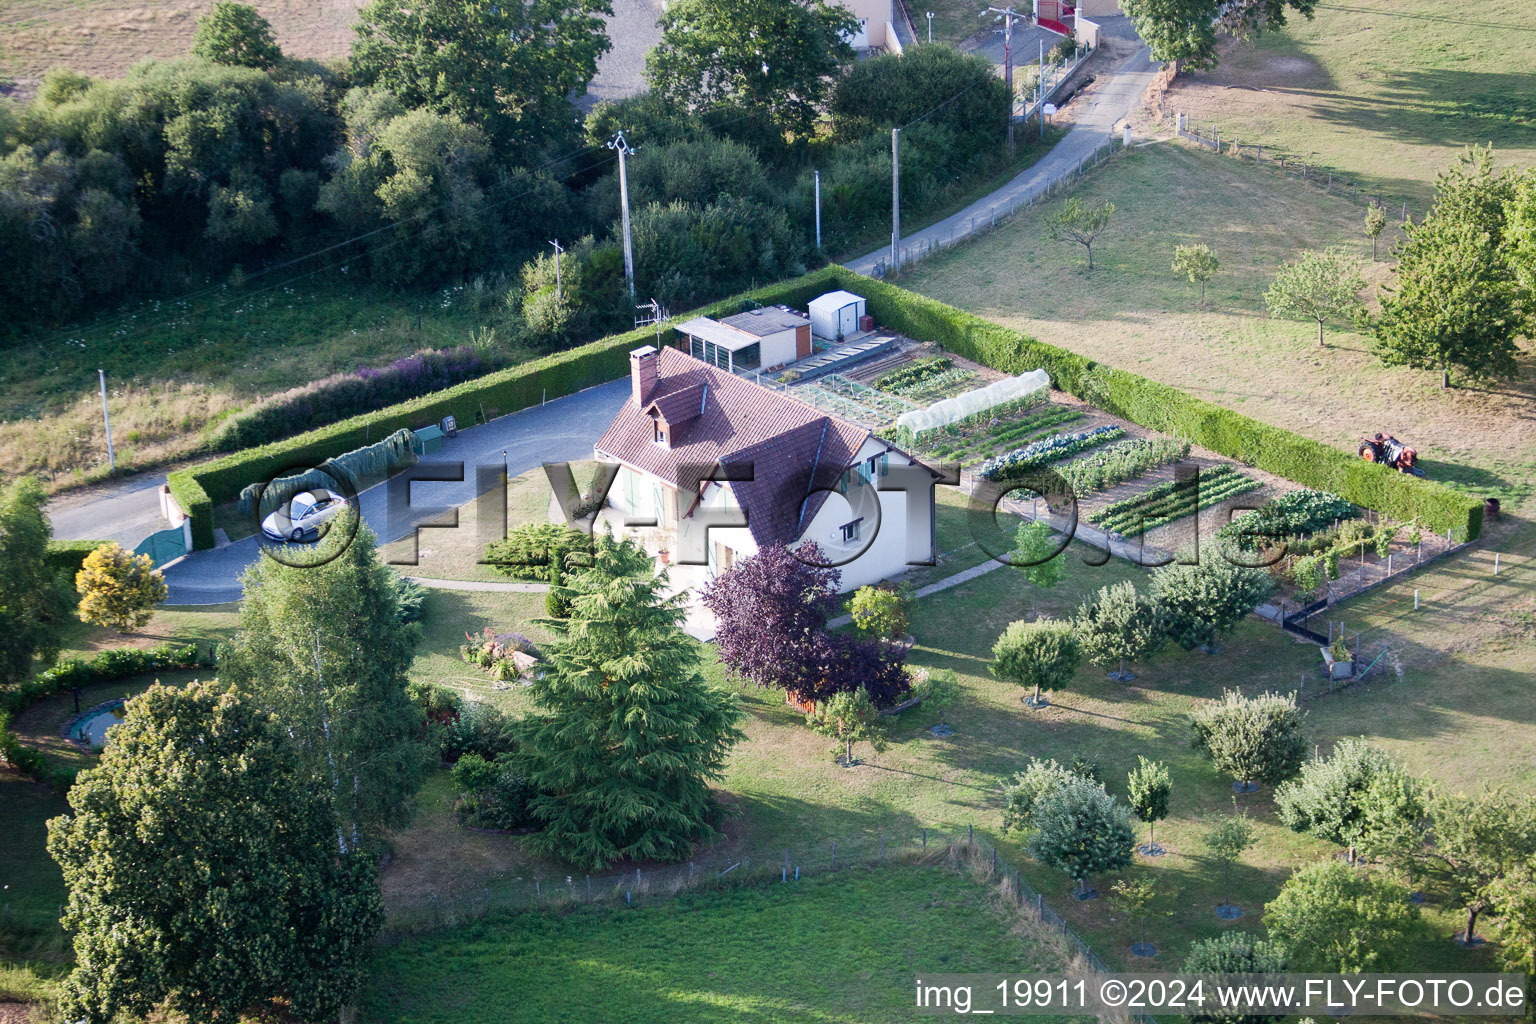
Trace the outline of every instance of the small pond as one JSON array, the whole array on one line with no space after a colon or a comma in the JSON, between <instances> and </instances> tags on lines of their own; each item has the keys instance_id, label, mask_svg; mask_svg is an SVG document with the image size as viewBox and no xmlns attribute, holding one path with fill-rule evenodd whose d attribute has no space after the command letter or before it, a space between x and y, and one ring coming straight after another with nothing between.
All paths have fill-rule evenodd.
<instances>
[{"instance_id":1,"label":"small pond","mask_svg":"<svg viewBox=\"0 0 1536 1024\"><path fill-rule=\"evenodd\" d=\"M81 715L70 724L68 731L68 738L85 744L93 748L100 748L104 746L107 732L113 726L119 723L124 716L124 700L119 699L93 709Z\"/></svg>"}]
</instances>

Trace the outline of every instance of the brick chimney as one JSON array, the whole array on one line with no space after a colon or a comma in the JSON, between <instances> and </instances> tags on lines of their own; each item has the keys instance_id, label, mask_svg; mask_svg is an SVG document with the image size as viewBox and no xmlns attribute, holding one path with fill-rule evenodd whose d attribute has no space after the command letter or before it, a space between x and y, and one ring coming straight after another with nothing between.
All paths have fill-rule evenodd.
<instances>
[{"instance_id":1,"label":"brick chimney","mask_svg":"<svg viewBox=\"0 0 1536 1024\"><path fill-rule=\"evenodd\" d=\"M658 350L653 346L647 345L630 352L632 391L632 397L637 409L645 409L655 394L659 377L658 364Z\"/></svg>"}]
</instances>

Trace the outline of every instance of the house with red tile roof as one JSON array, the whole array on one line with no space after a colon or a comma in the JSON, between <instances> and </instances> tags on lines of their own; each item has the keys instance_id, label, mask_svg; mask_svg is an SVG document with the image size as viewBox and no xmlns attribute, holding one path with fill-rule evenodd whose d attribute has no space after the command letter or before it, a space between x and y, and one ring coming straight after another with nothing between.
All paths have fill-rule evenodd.
<instances>
[{"instance_id":1,"label":"house with red tile roof","mask_svg":"<svg viewBox=\"0 0 1536 1024\"><path fill-rule=\"evenodd\" d=\"M607 522L638 539L668 565L675 585L692 590L765 546L816 542L827 562L839 566L843 591L895 576L912 565L932 563L935 555L934 487L941 475L859 426L676 349L647 346L631 352L631 394L595 447L596 459L620 464L608 497Z\"/></svg>"}]
</instances>

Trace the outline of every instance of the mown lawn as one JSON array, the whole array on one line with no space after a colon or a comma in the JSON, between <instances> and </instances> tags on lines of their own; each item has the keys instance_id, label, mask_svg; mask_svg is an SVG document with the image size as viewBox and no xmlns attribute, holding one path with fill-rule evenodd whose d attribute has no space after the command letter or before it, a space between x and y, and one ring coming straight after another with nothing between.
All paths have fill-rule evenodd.
<instances>
[{"instance_id":1,"label":"mown lawn","mask_svg":"<svg viewBox=\"0 0 1536 1024\"><path fill-rule=\"evenodd\" d=\"M1165 102L1165 111L1188 113L1199 127L1219 129L1224 139L1256 144L1361 181L1363 188L1410 204L1420 215L1428 202L1435 173L1466 145L1492 143L1508 161L1527 166L1536 160L1536 80L1529 54L1536 37L1536 9L1526 0L1492 0L1456 13L1431 0L1361 0L1352 3L1319 5L1313 21L1291 14L1287 27L1249 42L1223 45L1220 66L1212 72L1180 76Z\"/></svg>"},{"instance_id":2,"label":"mown lawn","mask_svg":"<svg viewBox=\"0 0 1536 1024\"><path fill-rule=\"evenodd\" d=\"M880 1024L919 1019L913 1008L915 979L927 972L1061 972L1067 964L1060 947L1028 924L988 885L949 865L893 865L882 868L856 867L789 882L761 882L631 907L489 919L399 944L378 953L359 1008L362 1021L464 1024L483 1022L671 1024L677 1022Z\"/></svg>"}]
</instances>

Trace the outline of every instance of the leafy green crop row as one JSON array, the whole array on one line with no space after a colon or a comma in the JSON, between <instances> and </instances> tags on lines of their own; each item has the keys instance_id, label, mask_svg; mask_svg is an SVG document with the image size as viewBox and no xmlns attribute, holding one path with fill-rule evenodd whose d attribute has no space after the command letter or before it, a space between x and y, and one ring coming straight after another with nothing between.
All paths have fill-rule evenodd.
<instances>
[{"instance_id":1,"label":"leafy green crop row","mask_svg":"<svg viewBox=\"0 0 1536 1024\"><path fill-rule=\"evenodd\" d=\"M930 357L915 360L888 372L873 381L873 387L891 393L901 395L907 390L923 383L949 370L953 363L948 357Z\"/></svg>"},{"instance_id":2,"label":"leafy green crop row","mask_svg":"<svg viewBox=\"0 0 1536 1024\"><path fill-rule=\"evenodd\" d=\"M1082 498L1125 481L1138 477L1153 469L1182 460L1188 455L1191 446L1182 440L1160 439L1134 439L1111 445L1056 469L1077 497Z\"/></svg>"},{"instance_id":3,"label":"leafy green crop row","mask_svg":"<svg viewBox=\"0 0 1536 1024\"><path fill-rule=\"evenodd\" d=\"M1057 435L1034 442L1029 445L986 460L977 472L982 479L994 481L1022 475L1049 463L1060 460L1124 434L1123 427L1102 425L1078 433Z\"/></svg>"},{"instance_id":4,"label":"leafy green crop row","mask_svg":"<svg viewBox=\"0 0 1536 1024\"><path fill-rule=\"evenodd\" d=\"M1111 532L1127 537L1134 537L1259 487L1259 481L1239 473L1227 466L1220 466L1201 471L1198 477L1168 482L1146 493L1116 502L1089 517L1091 521Z\"/></svg>"}]
</instances>

